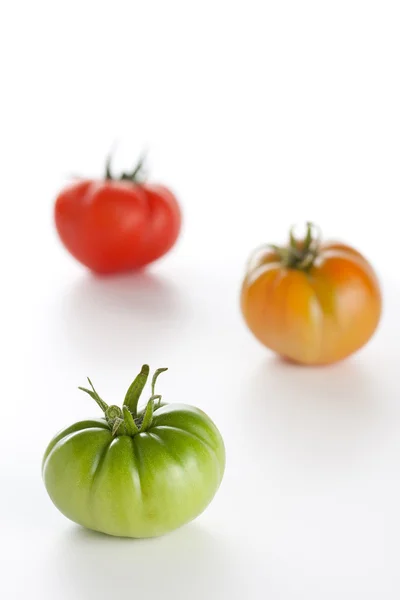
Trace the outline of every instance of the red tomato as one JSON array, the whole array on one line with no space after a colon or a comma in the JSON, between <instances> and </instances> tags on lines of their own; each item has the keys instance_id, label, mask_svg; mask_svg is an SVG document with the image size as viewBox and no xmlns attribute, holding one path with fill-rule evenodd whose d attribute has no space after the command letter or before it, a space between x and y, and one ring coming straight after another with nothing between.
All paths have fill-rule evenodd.
<instances>
[{"instance_id":1,"label":"red tomato","mask_svg":"<svg viewBox=\"0 0 400 600\"><path fill-rule=\"evenodd\" d=\"M105 180L81 180L64 189L55 200L55 222L58 233L64 245L77 260L90 269L98 273L114 273L138 269L158 259L171 249L177 239L181 224L181 212L177 201L173 194L164 186L144 183L138 180L142 166L141 160L132 174L124 174L117 180L111 176L108 163Z\"/></svg>"}]
</instances>

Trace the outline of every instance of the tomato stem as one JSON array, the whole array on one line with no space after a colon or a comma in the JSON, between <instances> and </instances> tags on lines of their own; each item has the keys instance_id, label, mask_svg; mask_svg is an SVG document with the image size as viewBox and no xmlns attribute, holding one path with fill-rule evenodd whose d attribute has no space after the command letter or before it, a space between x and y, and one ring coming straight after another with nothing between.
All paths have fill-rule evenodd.
<instances>
[{"instance_id":1,"label":"tomato stem","mask_svg":"<svg viewBox=\"0 0 400 600\"><path fill-rule=\"evenodd\" d=\"M168 370L168 368L160 368L156 370L153 376L151 386L152 392L153 397L155 393L155 385L159 375L164 372Z\"/></svg>"},{"instance_id":2,"label":"tomato stem","mask_svg":"<svg viewBox=\"0 0 400 600\"><path fill-rule=\"evenodd\" d=\"M141 371L137 376L129 388L126 394L123 405L127 407L131 413L135 416L137 415L137 408L140 396L146 384L149 374L150 370L148 364L143 364Z\"/></svg>"},{"instance_id":3,"label":"tomato stem","mask_svg":"<svg viewBox=\"0 0 400 600\"><path fill-rule=\"evenodd\" d=\"M151 397L146 406L146 407L144 415L143 420L140 427L140 432L145 432L151 425L153 419L154 405L154 399L155 398Z\"/></svg>"},{"instance_id":4,"label":"tomato stem","mask_svg":"<svg viewBox=\"0 0 400 600\"><path fill-rule=\"evenodd\" d=\"M112 436L116 436L121 426L124 422L125 421L121 418L116 418L112 426Z\"/></svg>"},{"instance_id":5,"label":"tomato stem","mask_svg":"<svg viewBox=\"0 0 400 600\"><path fill-rule=\"evenodd\" d=\"M282 264L289 269L295 269L307 272L311 269L319 253L321 238L320 229L310 222L306 222L306 233L304 238L299 240L295 235L293 226L289 232L289 241L288 245L283 247L274 245L268 246L277 253Z\"/></svg>"},{"instance_id":6,"label":"tomato stem","mask_svg":"<svg viewBox=\"0 0 400 600\"><path fill-rule=\"evenodd\" d=\"M134 184L140 184L144 182L145 178L145 169L144 167L146 159L146 155L144 152L140 157L132 172L122 172L119 178L113 176L111 169L112 155L108 155L106 162L104 179L113 181L115 180L124 181L128 181Z\"/></svg>"},{"instance_id":7,"label":"tomato stem","mask_svg":"<svg viewBox=\"0 0 400 600\"><path fill-rule=\"evenodd\" d=\"M111 154L109 155L108 155L106 160L105 175L105 180L113 180L113 177L111 171L111 164L112 158Z\"/></svg>"},{"instance_id":8,"label":"tomato stem","mask_svg":"<svg viewBox=\"0 0 400 600\"><path fill-rule=\"evenodd\" d=\"M125 181L130 181L134 183L142 183L144 176L144 166L146 158L146 154L144 152L140 157L136 165L131 173L127 173L123 172L120 177L120 180Z\"/></svg>"},{"instance_id":9,"label":"tomato stem","mask_svg":"<svg viewBox=\"0 0 400 600\"><path fill-rule=\"evenodd\" d=\"M117 406L115 405L111 405L105 412L105 416L106 418L109 423L113 422L118 418L122 418L122 413L121 409Z\"/></svg>"},{"instance_id":10,"label":"tomato stem","mask_svg":"<svg viewBox=\"0 0 400 600\"><path fill-rule=\"evenodd\" d=\"M89 378L88 379L91 389L80 387L78 388L93 398L102 410L113 436L120 435L126 435L133 436L137 434L148 430L152 423L154 410L160 407L162 395L154 393L157 379L160 374L169 369L165 368L159 368L154 373L151 384L152 395L146 405L145 409L138 414L137 406L141 394L147 382L150 370L148 365L145 364L127 391L124 401L122 409L116 405L109 405L100 398ZM154 403L158 400L157 404Z\"/></svg>"},{"instance_id":11,"label":"tomato stem","mask_svg":"<svg viewBox=\"0 0 400 600\"><path fill-rule=\"evenodd\" d=\"M125 428L126 434L132 436L136 435L139 431L138 427L132 415L129 410L125 405L123 409Z\"/></svg>"},{"instance_id":12,"label":"tomato stem","mask_svg":"<svg viewBox=\"0 0 400 600\"><path fill-rule=\"evenodd\" d=\"M92 383L88 376L88 380L90 387L91 385L92 390L88 390L87 388L81 387L77 388L83 391L92 397L103 411L103 412L107 412L108 406L100 397L94 388Z\"/></svg>"}]
</instances>

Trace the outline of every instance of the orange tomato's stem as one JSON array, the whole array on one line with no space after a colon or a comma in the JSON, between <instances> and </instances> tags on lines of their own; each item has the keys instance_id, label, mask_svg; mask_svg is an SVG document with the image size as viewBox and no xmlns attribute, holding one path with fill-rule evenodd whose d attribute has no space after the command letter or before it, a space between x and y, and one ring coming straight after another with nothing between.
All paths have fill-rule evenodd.
<instances>
[{"instance_id":1,"label":"orange tomato's stem","mask_svg":"<svg viewBox=\"0 0 400 600\"><path fill-rule=\"evenodd\" d=\"M289 242L287 246L283 246L269 245L278 255L282 263L286 268L299 270L307 272L311 269L319 253L321 238L320 228L308 221L306 227L306 232L305 237L301 240L295 237L294 230L294 226L290 228L289 235Z\"/></svg>"}]
</instances>

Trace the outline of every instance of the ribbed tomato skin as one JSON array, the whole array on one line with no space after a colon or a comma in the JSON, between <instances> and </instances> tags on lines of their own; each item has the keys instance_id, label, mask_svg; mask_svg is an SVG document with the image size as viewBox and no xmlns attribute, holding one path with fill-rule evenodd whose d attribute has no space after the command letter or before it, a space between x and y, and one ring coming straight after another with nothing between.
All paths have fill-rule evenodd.
<instances>
[{"instance_id":1,"label":"ribbed tomato skin","mask_svg":"<svg viewBox=\"0 0 400 600\"><path fill-rule=\"evenodd\" d=\"M337 243L328 243L321 246L318 257L309 272L284 267L275 252L265 252L250 266L243 283L241 293L241 309L247 325L259 341L274 352L298 363L314 365L329 364L343 359L355 352L367 343L374 333L379 323L382 307L381 291L377 277L370 264L359 252L348 246Z\"/></svg>"},{"instance_id":2,"label":"ribbed tomato skin","mask_svg":"<svg viewBox=\"0 0 400 600\"><path fill-rule=\"evenodd\" d=\"M225 452L223 440L217 428L207 415L198 409L187 405L168 404L156 409L151 427L147 431L134 436L122 435L113 436L105 419L97 419L79 422L62 431L50 442L43 459L43 476L46 488L54 504L65 516L84 527L115 536L141 538L157 536L170 532L197 517L210 503L221 483L225 466Z\"/></svg>"},{"instance_id":3,"label":"ribbed tomato skin","mask_svg":"<svg viewBox=\"0 0 400 600\"><path fill-rule=\"evenodd\" d=\"M175 244L181 228L181 210L175 197L167 188L157 185L131 183L127 181L107 180L101 181L86 180L76 182L63 190L56 199L54 213L56 228L61 241L74 258L94 272L107 274L135 270L151 263L167 253Z\"/></svg>"}]
</instances>

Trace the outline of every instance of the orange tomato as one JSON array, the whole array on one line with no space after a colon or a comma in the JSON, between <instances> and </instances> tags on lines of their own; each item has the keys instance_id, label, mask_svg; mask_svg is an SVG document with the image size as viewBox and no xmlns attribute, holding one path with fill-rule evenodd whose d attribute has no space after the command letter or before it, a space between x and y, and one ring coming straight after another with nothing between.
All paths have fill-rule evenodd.
<instances>
[{"instance_id":1,"label":"orange tomato","mask_svg":"<svg viewBox=\"0 0 400 600\"><path fill-rule=\"evenodd\" d=\"M308 223L306 237L302 240L295 239L291 231L289 244L285 247L272 246L263 248L250 263L242 288L241 297L241 307L247 325L260 342L278 354L296 362L310 365L329 364L345 358L366 344L375 331L380 319L382 303L379 282L370 264L360 253L349 246L339 243L323 243L314 235L315 227Z\"/></svg>"}]
</instances>

